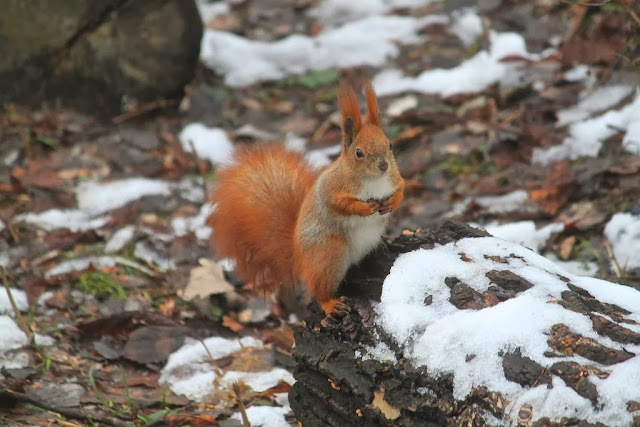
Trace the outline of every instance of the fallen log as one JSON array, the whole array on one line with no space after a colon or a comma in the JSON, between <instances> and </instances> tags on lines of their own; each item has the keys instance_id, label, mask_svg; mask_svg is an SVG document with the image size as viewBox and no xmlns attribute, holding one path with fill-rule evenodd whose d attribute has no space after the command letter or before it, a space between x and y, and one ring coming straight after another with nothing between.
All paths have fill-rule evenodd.
<instances>
[{"instance_id":1,"label":"fallen log","mask_svg":"<svg viewBox=\"0 0 640 427\"><path fill-rule=\"evenodd\" d=\"M449 221L433 231L408 232L384 245L350 272L340 290L349 297L350 313L338 322L331 322L318 312L295 330L296 382L289 394L290 406L303 426L350 425L499 425L503 424L544 425L640 425L640 292L632 288L599 280L571 275L531 250L489 236L486 232Z\"/></svg>"}]
</instances>

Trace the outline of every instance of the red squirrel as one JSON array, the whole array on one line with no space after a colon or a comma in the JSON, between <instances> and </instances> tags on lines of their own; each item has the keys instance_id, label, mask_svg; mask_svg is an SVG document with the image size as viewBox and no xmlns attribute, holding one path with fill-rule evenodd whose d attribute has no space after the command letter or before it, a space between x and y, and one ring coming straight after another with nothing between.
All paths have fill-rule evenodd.
<instances>
[{"instance_id":1,"label":"red squirrel","mask_svg":"<svg viewBox=\"0 0 640 427\"><path fill-rule=\"evenodd\" d=\"M348 309L342 298L336 298L336 292L349 267L357 263L379 244L391 212L397 209L403 199L404 181L398 170L389 140L381 129L376 97L372 84L368 81L364 85L367 107L366 121L362 120L359 106L353 89L345 84L339 85L337 94L343 135L341 155L320 173L311 168L299 153L289 152L280 146L267 144L238 150L231 166L219 171L217 182L211 199L215 207L207 222L213 228L212 241L219 255L233 259L239 279L252 282L259 288L271 290L294 287L298 280L302 281L328 316L344 315Z\"/></svg>"}]
</instances>

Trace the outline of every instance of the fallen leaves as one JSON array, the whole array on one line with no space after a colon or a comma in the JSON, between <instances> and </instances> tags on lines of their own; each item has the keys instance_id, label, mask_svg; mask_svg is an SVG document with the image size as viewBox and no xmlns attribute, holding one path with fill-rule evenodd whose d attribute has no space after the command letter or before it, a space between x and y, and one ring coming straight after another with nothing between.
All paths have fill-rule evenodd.
<instances>
[{"instance_id":1,"label":"fallen leaves","mask_svg":"<svg viewBox=\"0 0 640 427\"><path fill-rule=\"evenodd\" d=\"M574 186L575 176L570 162L566 160L554 164L542 187L529 192L530 199L536 202L543 211L551 215L555 215L559 210L571 197Z\"/></svg>"},{"instance_id":2,"label":"fallen leaves","mask_svg":"<svg viewBox=\"0 0 640 427\"><path fill-rule=\"evenodd\" d=\"M208 259L199 259L200 266L192 269L189 278L189 282L183 291L179 292L179 296L185 300L189 301L195 298L206 298L212 295L221 294L228 294L236 292L234 288L225 278L224 275L223 267Z\"/></svg>"}]
</instances>

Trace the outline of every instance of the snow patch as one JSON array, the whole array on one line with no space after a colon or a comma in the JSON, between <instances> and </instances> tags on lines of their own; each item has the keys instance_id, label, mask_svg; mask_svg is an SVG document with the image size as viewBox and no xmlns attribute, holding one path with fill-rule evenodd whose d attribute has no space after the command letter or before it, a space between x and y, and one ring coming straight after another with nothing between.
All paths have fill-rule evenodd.
<instances>
[{"instance_id":1,"label":"snow patch","mask_svg":"<svg viewBox=\"0 0 640 427\"><path fill-rule=\"evenodd\" d=\"M285 415L291 411L288 406L282 407L256 406L252 406L246 409L247 417L251 426L260 427L289 427L292 425L286 421ZM242 417L240 413L235 413L231 418L240 422L242 422Z\"/></svg>"},{"instance_id":2,"label":"snow patch","mask_svg":"<svg viewBox=\"0 0 640 427\"><path fill-rule=\"evenodd\" d=\"M126 179L104 183L94 182L83 182L78 185L76 189L76 196L78 203L78 207L83 211L95 215L107 212L116 209L145 196L160 195L170 195L171 187L169 182L162 181L141 177L135 177Z\"/></svg>"},{"instance_id":3,"label":"snow patch","mask_svg":"<svg viewBox=\"0 0 640 427\"><path fill-rule=\"evenodd\" d=\"M171 225L173 232L176 236L183 236L190 232L193 232L199 240L205 240L210 237L212 230L206 223L206 221L213 209L213 205L207 203L202 206L199 213L195 216L183 217L176 217L171 220Z\"/></svg>"},{"instance_id":4,"label":"snow patch","mask_svg":"<svg viewBox=\"0 0 640 427\"><path fill-rule=\"evenodd\" d=\"M28 356L24 355L27 357L16 355L6 354L7 352L20 348L28 343L27 337L14 321L12 318L6 315L0 315L0 338L0 367L11 368L21 368L28 365Z\"/></svg>"},{"instance_id":5,"label":"snow patch","mask_svg":"<svg viewBox=\"0 0 640 427\"><path fill-rule=\"evenodd\" d=\"M295 381L292 374L288 370L281 368L275 368L270 371L262 372L252 372L230 371L226 372L220 380L220 383L230 387L235 382L242 382L252 388L253 391L260 392L265 391L281 382L285 382L292 385Z\"/></svg>"},{"instance_id":6,"label":"snow patch","mask_svg":"<svg viewBox=\"0 0 640 427\"><path fill-rule=\"evenodd\" d=\"M187 338L184 345L169 356L167 363L161 371L159 383L168 385L174 393L184 395L191 400L199 401L214 390L213 382L217 377L212 366L211 361L227 356L234 352L246 347L258 347L263 345L262 341L252 337L245 337L241 339L228 339L217 337L211 337L201 342L193 339Z\"/></svg>"},{"instance_id":7,"label":"snow patch","mask_svg":"<svg viewBox=\"0 0 640 427\"><path fill-rule=\"evenodd\" d=\"M551 234L562 232L565 226L561 223L551 223L537 230L534 221L520 221L518 222L500 224L493 222L483 226L490 234L501 239L524 246L538 252L545 246Z\"/></svg>"},{"instance_id":8,"label":"snow patch","mask_svg":"<svg viewBox=\"0 0 640 427\"><path fill-rule=\"evenodd\" d=\"M630 125L627 128L627 132L624 137L622 143L624 149L628 152L635 155L640 155L640 120L628 124Z\"/></svg>"},{"instance_id":9,"label":"snow patch","mask_svg":"<svg viewBox=\"0 0 640 427\"><path fill-rule=\"evenodd\" d=\"M477 204L487 209L488 213L500 213L516 211L521 208L528 198L528 193L523 190L517 190L510 193L498 196L486 196L476 197L475 200Z\"/></svg>"},{"instance_id":10,"label":"snow patch","mask_svg":"<svg viewBox=\"0 0 640 427\"><path fill-rule=\"evenodd\" d=\"M596 333L589 317L554 304L568 288L561 276L591 293L601 301L621 306L632 313L626 317L636 321L640 320L640 293L634 289L600 280L572 275L549 260L521 246L492 237L465 239L429 250L421 249L401 255L395 262L384 284L380 302L376 308L376 324L383 328L402 349L404 355L417 366L426 368L431 376L453 374L454 398L465 399L473 387L486 386L489 390L503 393L512 402L505 410L514 423L521 405L530 404L533 408L534 421L546 416L557 422L563 417L579 416L592 423L600 422L609 425L629 425L633 417L622 407L627 401L640 399L640 356L606 368L612 374L606 379L589 378L598 388L598 410L594 410L590 401L578 395L561 380L555 378L551 389L545 384L529 388L507 380L502 365L502 354L520 349L522 354L547 368L560 360L584 362L579 356L547 357L549 333L553 325L561 323L569 326L572 331L619 351L624 346ZM454 276L478 292L485 292L492 283L485 275L489 270L509 270L535 285L511 299L481 310L459 310L449 300L451 292L444 279ZM638 354L640 346L624 344L625 350ZM427 295L432 299L429 305L423 304Z\"/></svg>"},{"instance_id":11,"label":"snow patch","mask_svg":"<svg viewBox=\"0 0 640 427\"><path fill-rule=\"evenodd\" d=\"M50 277L55 275L84 270L91 266L98 270L109 267L112 267L119 264L141 270L145 268L125 258L117 256L88 256L69 260L60 263L46 272L45 277Z\"/></svg>"},{"instance_id":12,"label":"snow patch","mask_svg":"<svg viewBox=\"0 0 640 427\"><path fill-rule=\"evenodd\" d=\"M105 246L105 253L109 254L117 252L123 248L126 244L130 242L134 236L135 232L135 226L131 225L128 225L116 231L107 242Z\"/></svg>"},{"instance_id":13,"label":"snow patch","mask_svg":"<svg viewBox=\"0 0 640 427\"><path fill-rule=\"evenodd\" d=\"M209 0L198 0L196 4L200 14L202 20L205 24L218 15L225 14L230 12L230 8L228 4L224 1L219 1L213 2Z\"/></svg>"},{"instance_id":14,"label":"snow patch","mask_svg":"<svg viewBox=\"0 0 640 427\"><path fill-rule=\"evenodd\" d=\"M387 58L395 56L400 52L397 43L415 43L421 38L416 34L425 21L411 17L389 16L370 16L344 25L334 29L328 29L313 37L295 34L271 43L267 42L250 40L228 32L209 30L205 31L201 46L201 59L208 66L225 77L225 83L230 86L246 86L262 80L277 80L287 76L300 74L313 70L318 70L366 65L375 66L382 65Z\"/></svg>"},{"instance_id":15,"label":"snow patch","mask_svg":"<svg viewBox=\"0 0 640 427\"><path fill-rule=\"evenodd\" d=\"M605 110L614 106L633 93L634 89L632 86L624 85L613 85L601 87L583 97L577 105L567 109L558 111L557 116L558 120L557 125L561 126L589 118L593 113Z\"/></svg>"},{"instance_id":16,"label":"snow patch","mask_svg":"<svg viewBox=\"0 0 640 427\"><path fill-rule=\"evenodd\" d=\"M463 43L465 46L469 46L475 42L482 34L484 30L482 20L472 8L466 8L461 10L457 10L452 13L453 19L452 30Z\"/></svg>"},{"instance_id":17,"label":"snow patch","mask_svg":"<svg viewBox=\"0 0 640 427\"><path fill-rule=\"evenodd\" d=\"M576 123L570 126L569 136L565 138L561 144L546 148L534 148L532 162L545 165L568 158L573 160L582 157L596 157L600 151L603 141L619 132L631 129L634 140L640 131L640 97L637 92L634 101L621 109L609 111L596 118ZM628 151L636 148L635 143L628 144Z\"/></svg>"},{"instance_id":18,"label":"snow patch","mask_svg":"<svg viewBox=\"0 0 640 427\"><path fill-rule=\"evenodd\" d=\"M23 290L14 288L9 288L14 301L17 307L20 312L26 312L29 307L26 294ZM9 298L5 289L0 288L0 314L14 315L14 311L11 305Z\"/></svg>"},{"instance_id":19,"label":"snow patch","mask_svg":"<svg viewBox=\"0 0 640 427\"><path fill-rule=\"evenodd\" d=\"M622 269L632 269L640 267L640 216L633 215L629 213L616 213L605 226L604 233L611 245L618 264Z\"/></svg>"},{"instance_id":20,"label":"snow patch","mask_svg":"<svg viewBox=\"0 0 640 427\"><path fill-rule=\"evenodd\" d=\"M540 55L531 54L527 51L524 39L520 34L508 32L502 33L490 31L489 36L490 47L488 51L481 51L470 59L451 69L436 69L425 71L416 77L406 77L400 70L386 70L377 75L374 79L377 95L382 96L408 91L438 94L442 96L449 96L462 93L478 92L490 85L500 81L508 75L515 72L514 64L501 62L502 58L509 56L516 56L535 61L540 59Z\"/></svg>"},{"instance_id":21,"label":"snow patch","mask_svg":"<svg viewBox=\"0 0 640 427\"><path fill-rule=\"evenodd\" d=\"M434 0L361 0L349 2L342 0L324 0L317 6L313 8L308 12L310 16L316 19L326 26L333 26L355 20L376 15L383 15L395 9L402 8L412 8L425 5L430 3Z\"/></svg>"},{"instance_id":22,"label":"snow patch","mask_svg":"<svg viewBox=\"0 0 640 427\"><path fill-rule=\"evenodd\" d=\"M16 216L18 221L24 221L29 223L36 224L46 231L50 231L63 228L66 228L74 232L90 230L102 227L108 222L109 216L101 216L95 217L91 214L85 211L78 209L69 209L65 210L55 209L51 209L38 213L27 213Z\"/></svg>"},{"instance_id":23,"label":"snow patch","mask_svg":"<svg viewBox=\"0 0 640 427\"><path fill-rule=\"evenodd\" d=\"M154 264L163 270L170 270L175 269L175 263L171 260L165 257L153 248L145 241L137 242L134 248L134 256L140 259L145 261L150 264Z\"/></svg>"},{"instance_id":24,"label":"snow patch","mask_svg":"<svg viewBox=\"0 0 640 427\"><path fill-rule=\"evenodd\" d=\"M209 161L214 165L224 165L230 162L234 151L234 147L226 132L220 128L211 128L199 123L190 123L184 127L178 136L183 148L187 152L191 152L195 149L197 155L201 158Z\"/></svg>"}]
</instances>

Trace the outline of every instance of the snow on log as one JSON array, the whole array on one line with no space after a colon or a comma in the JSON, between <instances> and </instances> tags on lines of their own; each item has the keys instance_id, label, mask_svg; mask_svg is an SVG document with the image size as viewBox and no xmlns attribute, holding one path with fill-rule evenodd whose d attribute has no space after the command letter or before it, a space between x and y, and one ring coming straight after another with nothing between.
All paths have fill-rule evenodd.
<instances>
[{"instance_id":1,"label":"snow on log","mask_svg":"<svg viewBox=\"0 0 640 427\"><path fill-rule=\"evenodd\" d=\"M296 382L290 393L290 405L303 425L575 425L640 425L640 292L631 287L570 274L551 261L526 248L490 236L486 233L448 220L436 231L408 232L386 244L350 272L343 286L344 294L367 296L349 298L351 312L337 324L318 315L297 328L294 355L299 363L294 375Z\"/></svg>"}]
</instances>

